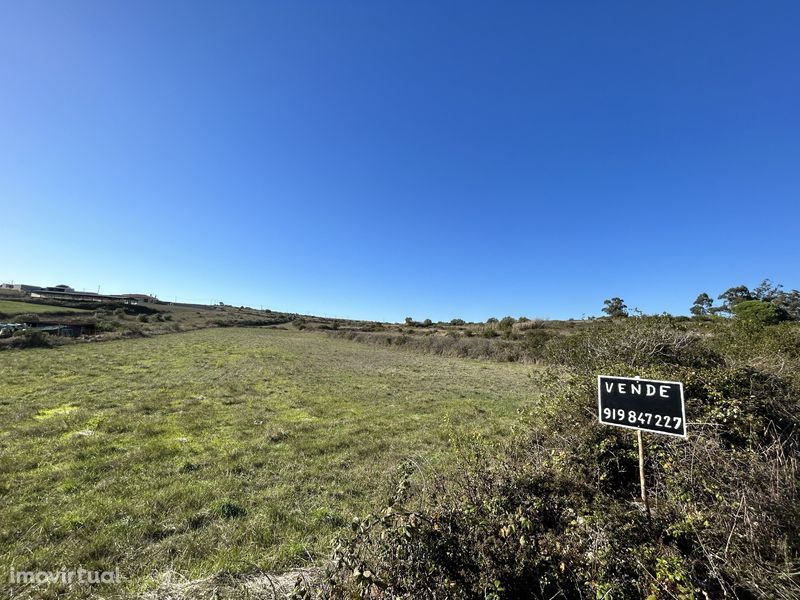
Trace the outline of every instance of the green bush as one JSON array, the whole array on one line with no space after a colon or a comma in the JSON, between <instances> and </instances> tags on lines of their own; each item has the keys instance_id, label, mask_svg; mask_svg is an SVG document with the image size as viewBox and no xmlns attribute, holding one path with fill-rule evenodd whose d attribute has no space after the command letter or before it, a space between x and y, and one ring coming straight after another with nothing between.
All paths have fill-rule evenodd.
<instances>
[{"instance_id":1,"label":"green bush","mask_svg":"<svg viewBox=\"0 0 800 600\"><path fill-rule=\"evenodd\" d=\"M526 331L522 337L522 345L527 356L536 360L542 359L546 356L547 348L547 342L551 339L552 335L546 330L539 328L533 328Z\"/></svg>"},{"instance_id":2,"label":"green bush","mask_svg":"<svg viewBox=\"0 0 800 600\"><path fill-rule=\"evenodd\" d=\"M95 331L99 333L115 331L119 329L123 325L118 321L113 319L101 318L96 318L94 321L95 327Z\"/></svg>"},{"instance_id":3,"label":"green bush","mask_svg":"<svg viewBox=\"0 0 800 600\"><path fill-rule=\"evenodd\" d=\"M790 319L789 314L782 308L771 302L767 302L758 300L749 300L741 302L733 306L732 310L736 318L748 322L761 325L772 325Z\"/></svg>"},{"instance_id":4,"label":"green bush","mask_svg":"<svg viewBox=\"0 0 800 600\"><path fill-rule=\"evenodd\" d=\"M40 322L39 315L32 313L27 313L23 314L15 315L14 320L16 322L30 324L36 324Z\"/></svg>"},{"instance_id":5,"label":"green bush","mask_svg":"<svg viewBox=\"0 0 800 600\"><path fill-rule=\"evenodd\" d=\"M726 355L732 360L794 380L795 384L800 385L800 369L796 368L800 357L800 323L787 321L766 326L756 322L736 318L727 323L719 324L718 331L709 339L709 344L716 352Z\"/></svg>"},{"instance_id":6,"label":"green bush","mask_svg":"<svg viewBox=\"0 0 800 600\"><path fill-rule=\"evenodd\" d=\"M516 321L512 316L506 316L500 320L498 324L498 328L504 330L511 330Z\"/></svg>"},{"instance_id":7,"label":"green bush","mask_svg":"<svg viewBox=\"0 0 800 600\"><path fill-rule=\"evenodd\" d=\"M704 341L702 335L688 324L666 316L651 316L612 320L595 320L572 335L553 338L547 347L547 357L551 362L569 367L583 373L592 373L602 369L615 370L618 375L644 375L643 369L680 366L701 367L719 364L723 360Z\"/></svg>"},{"instance_id":8,"label":"green bush","mask_svg":"<svg viewBox=\"0 0 800 600\"><path fill-rule=\"evenodd\" d=\"M40 331L34 331L22 330L14 333L8 345L13 348L47 348L53 346L49 335Z\"/></svg>"}]
</instances>

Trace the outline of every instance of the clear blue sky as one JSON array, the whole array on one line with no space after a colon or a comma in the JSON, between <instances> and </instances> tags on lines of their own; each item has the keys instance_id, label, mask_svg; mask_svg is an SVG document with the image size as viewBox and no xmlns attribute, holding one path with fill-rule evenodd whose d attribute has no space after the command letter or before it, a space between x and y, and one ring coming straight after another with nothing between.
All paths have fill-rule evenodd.
<instances>
[{"instance_id":1,"label":"clear blue sky","mask_svg":"<svg viewBox=\"0 0 800 600\"><path fill-rule=\"evenodd\" d=\"M796 2L324 2L7 2L0 23L0 205L3 217L0 280L50 285L60 283L112 293L153 292L166 299L243 304L326 315L387 320L503 317L508 314L559 318L598 314L604 299L615 295L647 312L685 313L699 291L715 294L734 284L756 285L764 276L800 288L800 5Z\"/></svg>"}]
</instances>

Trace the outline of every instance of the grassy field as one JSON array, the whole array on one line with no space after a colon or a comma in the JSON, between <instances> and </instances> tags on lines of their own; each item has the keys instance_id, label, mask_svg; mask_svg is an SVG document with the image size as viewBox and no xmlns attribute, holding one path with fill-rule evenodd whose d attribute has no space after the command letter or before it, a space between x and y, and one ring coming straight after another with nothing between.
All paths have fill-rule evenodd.
<instances>
[{"instance_id":1,"label":"grassy field","mask_svg":"<svg viewBox=\"0 0 800 600\"><path fill-rule=\"evenodd\" d=\"M46 313L88 313L89 311L61 306L23 302L4 300L0 300L0 314L13 315L21 314Z\"/></svg>"},{"instance_id":2,"label":"grassy field","mask_svg":"<svg viewBox=\"0 0 800 600\"><path fill-rule=\"evenodd\" d=\"M53 570L65 565L95 570L120 569L129 590L147 585L149 574L173 570L194 578L225 572L278 570L327 555L329 540L383 492L379 478L405 458L436 464L453 452L447 440L453 431L479 432L491 439L503 436L516 419L518 409L534 400L531 366L462 360L403 352L307 332L232 328L0 354L0 564L19 570Z\"/></svg>"}]
</instances>

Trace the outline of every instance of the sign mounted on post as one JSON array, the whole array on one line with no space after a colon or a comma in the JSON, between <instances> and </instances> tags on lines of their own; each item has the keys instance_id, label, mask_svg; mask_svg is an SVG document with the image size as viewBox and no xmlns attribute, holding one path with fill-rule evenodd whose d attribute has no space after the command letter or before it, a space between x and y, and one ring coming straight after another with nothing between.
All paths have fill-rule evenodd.
<instances>
[{"instance_id":1,"label":"sign mounted on post","mask_svg":"<svg viewBox=\"0 0 800 600\"><path fill-rule=\"evenodd\" d=\"M602 375L598 377L598 416L601 423L656 433L686 438L686 426L683 384L679 382L650 380L635 378L606 376Z\"/></svg>"}]
</instances>

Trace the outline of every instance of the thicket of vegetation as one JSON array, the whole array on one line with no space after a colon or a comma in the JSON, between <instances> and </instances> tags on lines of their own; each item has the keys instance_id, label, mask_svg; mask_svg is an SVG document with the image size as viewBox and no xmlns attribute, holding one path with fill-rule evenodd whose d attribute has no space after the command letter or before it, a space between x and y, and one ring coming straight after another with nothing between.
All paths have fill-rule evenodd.
<instances>
[{"instance_id":1,"label":"thicket of vegetation","mask_svg":"<svg viewBox=\"0 0 800 600\"><path fill-rule=\"evenodd\" d=\"M503 362L535 362L544 359L545 343L553 337L561 335L578 326L578 322L550 322L520 318L505 317L501 319L490 319L484 324L466 324L458 318L449 324L427 325L407 319L405 327L393 328L370 326L363 328L338 329L329 331L330 335L360 342L403 348L414 351L452 357L495 360Z\"/></svg>"},{"instance_id":2,"label":"thicket of vegetation","mask_svg":"<svg viewBox=\"0 0 800 600\"><path fill-rule=\"evenodd\" d=\"M754 310L759 311L763 314L769 314L767 321L775 322L783 320L800 320L800 291L795 289L788 291L783 290L783 285L774 283L768 279L764 279L758 286L751 290L745 285L734 286L721 293L717 299L723 302L718 306L714 306L714 302L710 296L704 292L698 295L690 310L693 315L698 316L721 314L739 314L737 308L741 309L745 304L752 308L746 312L750 313Z\"/></svg>"},{"instance_id":3,"label":"thicket of vegetation","mask_svg":"<svg viewBox=\"0 0 800 600\"><path fill-rule=\"evenodd\" d=\"M429 474L407 465L380 511L354 522L352 533L339 539L321 595L333 598L786 598L800 598L800 478L798 474L800 407L800 324L753 318L734 310L735 319L687 321L663 316L600 320L585 325L573 335L551 337L544 346L543 396L540 404L503 446L491 447L476 441L458 441L462 459L446 473ZM632 432L596 423L596 375L602 373L684 381L687 399L688 440L646 434L646 469L651 509L649 516L638 499L638 456Z\"/></svg>"}]
</instances>

